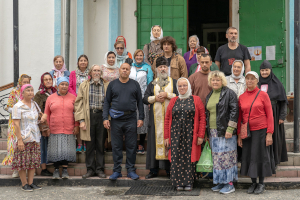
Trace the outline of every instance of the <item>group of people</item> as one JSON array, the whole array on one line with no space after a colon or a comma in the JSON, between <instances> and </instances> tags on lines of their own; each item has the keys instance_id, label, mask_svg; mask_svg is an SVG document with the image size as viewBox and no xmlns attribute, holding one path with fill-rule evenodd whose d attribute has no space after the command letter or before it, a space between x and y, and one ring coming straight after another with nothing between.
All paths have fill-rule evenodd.
<instances>
[{"instance_id":1,"label":"group of people","mask_svg":"<svg viewBox=\"0 0 300 200\"><path fill-rule=\"evenodd\" d=\"M68 163L76 161L76 151L86 151L86 162L87 172L82 178L88 178L96 175L101 178L105 178L105 141L111 142L114 164L113 173L108 179L115 180L122 176L123 142L125 142L127 176L134 180L139 179L135 168L136 154L144 154L145 139L147 133L147 146L146 169L151 170L145 179L157 177L160 170L165 170L173 185L178 190L191 191L196 175L196 165L201 155L201 144L208 139L212 150L213 168L213 183L217 185L211 189L226 194L236 191L232 182L238 181L238 157L241 162L241 175L250 176L253 183L247 192L259 194L264 192L264 178L274 174L276 165L287 160L287 155L283 122L286 116L287 99L283 85L273 73L271 64L266 60L260 66L260 76L251 70L249 53L246 47L237 42L238 34L236 27L229 27L226 32L228 43L219 48L214 63L207 49L199 44L199 38L194 35L189 38L189 51L182 56L176 52L176 40L170 36L163 37L163 29L156 24L150 30L150 43L145 45L143 50L137 49L132 56L126 49L126 39L120 35L116 40L114 50L105 53L103 65L89 65L88 56L82 55L78 58L77 69L71 73L65 68L63 56L56 56L53 61L55 67L42 75L39 90L35 95L30 83L31 77L25 74L21 75L18 85L10 94L7 110L11 113L9 121L8 153L3 162L4 165L12 165L12 170L19 174L23 190L28 191L41 188L33 183L34 171L41 166L42 170L41 175L50 176L54 179L69 178L67 169ZM251 137L241 138L241 133L246 122L250 126ZM48 131L40 131L37 124L47 122L49 126ZM54 163L54 173L50 173L46 167L46 163ZM60 164L63 168L61 176L59 170ZM26 179L26 169L29 175ZM78 145L76 149L76 136Z\"/></svg>"}]
</instances>

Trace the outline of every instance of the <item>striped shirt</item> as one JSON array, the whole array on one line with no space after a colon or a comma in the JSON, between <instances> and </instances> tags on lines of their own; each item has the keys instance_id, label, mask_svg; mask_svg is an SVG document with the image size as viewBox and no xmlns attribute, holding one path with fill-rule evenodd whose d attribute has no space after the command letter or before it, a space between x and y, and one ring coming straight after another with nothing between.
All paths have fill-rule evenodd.
<instances>
[{"instance_id":1,"label":"striped shirt","mask_svg":"<svg viewBox=\"0 0 300 200\"><path fill-rule=\"evenodd\" d=\"M104 85L101 79L97 82L91 79L90 83L89 94L89 101L90 109L97 109L102 110L104 102Z\"/></svg>"}]
</instances>

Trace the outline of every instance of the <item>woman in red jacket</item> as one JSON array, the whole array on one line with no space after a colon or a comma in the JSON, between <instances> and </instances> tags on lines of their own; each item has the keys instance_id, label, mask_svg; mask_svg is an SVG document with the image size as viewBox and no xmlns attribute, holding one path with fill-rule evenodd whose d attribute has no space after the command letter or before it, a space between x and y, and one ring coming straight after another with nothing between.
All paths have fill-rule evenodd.
<instances>
[{"instance_id":1,"label":"woman in red jacket","mask_svg":"<svg viewBox=\"0 0 300 200\"><path fill-rule=\"evenodd\" d=\"M169 148L168 157L171 163L170 176L173 185L179 190L184 190L188 191L192 190L192 186L194 181L195 169L195 163L199 160L201 153L201 146L205 133L206 120L205 119L205 110L201 99L197 96L192 95L191 86L187 78L179 78L177 84L177 89L180 96L172 98L168 106L165 119L164 132L165 146Z\"/></svg>"},{"instance_id":2,"label":"woman in red jacket","mask_svg":"<svg viewBox=\"0 0 300 200\"><path fill-rule=\"evenodd\" d=\"M272 176L272 173L275 174L275 166L274 157L270 151L270 145L272 145L272 136L274 129L274 125L272 107L271 102L267 93L260 91L257 85L259 78L258 73L251 71L245 75L247 89L239 98L239 110L238 133L238 145L243 148L242 154L241 175L250 177L253 183L248 190L249 195L252 193L259 194L263 193L265 189L264 182L264 177ZM251 133L251 137L242 140L240 133L241 131L241 123L245 123L248 121ZM253 103L250 114L249 117L249 111L252 103ZM257 177L259 177L259 184L257 184Z\"/></svg>"}]
</instances>

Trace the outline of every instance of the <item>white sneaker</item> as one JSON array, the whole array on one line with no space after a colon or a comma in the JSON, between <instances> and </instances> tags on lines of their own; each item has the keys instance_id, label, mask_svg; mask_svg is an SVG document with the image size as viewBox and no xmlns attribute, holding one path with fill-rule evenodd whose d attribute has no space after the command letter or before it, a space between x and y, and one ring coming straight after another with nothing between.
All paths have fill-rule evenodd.
<instances>
[{"instance_id":1,"label":"white sneaker","mask_svg":"<svg viewBox=\"0 0 300 200\"><path fill-rule=\"evenodd\" d=\"M18 178L19 176L19 174L17 170L13 171L12 177L14 178Z\"/></svg>"}]
</instances>

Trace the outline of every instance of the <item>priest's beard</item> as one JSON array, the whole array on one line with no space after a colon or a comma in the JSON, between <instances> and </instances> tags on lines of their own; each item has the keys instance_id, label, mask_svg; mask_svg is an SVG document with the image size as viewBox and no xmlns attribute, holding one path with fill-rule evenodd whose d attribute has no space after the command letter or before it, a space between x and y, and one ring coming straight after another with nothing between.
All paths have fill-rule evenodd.
<instances>
[{"instance_id":1,"label":"priest's beard","mask_svg":"<svg viewBox=\"0 0 300 200\"><path fill-rule=\"evenodd\" d=\"M160 86L160 88L164 87L169 84L168 77L168 73L164 71L160 71L162 72L158 73L158 79L156 83Z\"/></svg>"}]
</instances>

